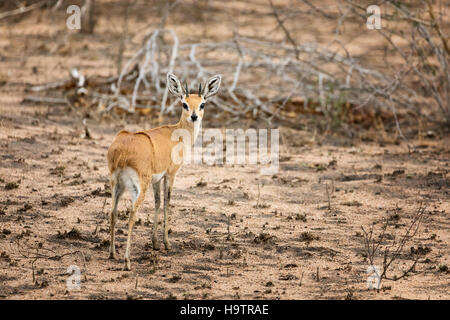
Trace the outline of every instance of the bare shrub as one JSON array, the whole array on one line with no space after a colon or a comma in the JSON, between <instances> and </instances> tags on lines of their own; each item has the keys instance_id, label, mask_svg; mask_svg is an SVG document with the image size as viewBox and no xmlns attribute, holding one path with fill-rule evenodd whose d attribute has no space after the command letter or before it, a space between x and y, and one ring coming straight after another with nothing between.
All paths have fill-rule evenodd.
<instances>
[{"instance_id":1,"label":"bare shrub","mask_svg":"<svg viewBox=\"0 0 450 320\"><path fill-rule=\"evenodd\" d=\"M366 230L362 225L363 236L365 248L365 252L369 263L372 268L376 265L375 260L378 256L382 258L382 268L378 276L379 281L377 290L384 279L389 280L396 281L410 275L415 271L415 267L420 257L427 252L423 250L411 250L407 252L404 250L407 244L411 243L416 235L425 214L425 206L421 204L412 218L412 221L404 234L399 236L398 232L395 228L395 220L390 217L385 218L380 229L376 232L373 224ZM393 263L401 257L406 260L411 261L410 266L399 275L388 276L388 274L392 269Z\"/></svg>"}]
</instances>

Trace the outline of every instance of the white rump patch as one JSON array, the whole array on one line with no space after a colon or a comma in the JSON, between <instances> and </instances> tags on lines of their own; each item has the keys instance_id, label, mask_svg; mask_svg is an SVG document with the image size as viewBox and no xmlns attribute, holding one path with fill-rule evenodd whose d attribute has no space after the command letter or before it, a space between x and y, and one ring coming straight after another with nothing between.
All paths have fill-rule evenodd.
<instances>
[{"instance_id":1,"label":"white rump patch","mask_svg":"<svg viewBox=\"0 0 450 320\"><path fill-rule=\"evenodd\" d=\"M139 178L137 172L133 169L129 167L125 167L119 171L118 169L113 175L113 179L116 179L117 183L120 183L125 189L129 191L132 197L133 204L135 202L138 197L140 193L140 183Z\"/></svg>"},{"instance_id":2,"label":"white rump patch","mask_svg":"<svg viewBox=\"0 0 450 320\"><path fill-rule=\"evenodd\" d=\"M164 171L162 172L157 174L153 174L152 177L152 183L156 183L159 182L166 173L166 171Z\"/></svg>"}]
</instances>

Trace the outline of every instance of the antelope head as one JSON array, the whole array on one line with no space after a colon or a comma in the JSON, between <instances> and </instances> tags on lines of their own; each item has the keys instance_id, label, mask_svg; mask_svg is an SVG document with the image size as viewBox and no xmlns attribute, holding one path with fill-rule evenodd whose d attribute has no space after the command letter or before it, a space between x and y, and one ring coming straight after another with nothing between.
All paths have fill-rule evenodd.
<instances>
[{"instance_id":1,"label":"antelope head","mask_svg":"<svg viewBox=\"0 0 450 320\"><path fill-rule=\"evenodd\" d=\"M203 88L200 82L198 91L194 93L190 93L187 83L183 87L177 77L171 73L167 73L167 84L170 92L181 100L183 109L181 119L191 124L201 123L204 113L205 104L207 99L217 94L221 83L221 75L216 75L208 79Z\"/></svg>"}]
</instances>

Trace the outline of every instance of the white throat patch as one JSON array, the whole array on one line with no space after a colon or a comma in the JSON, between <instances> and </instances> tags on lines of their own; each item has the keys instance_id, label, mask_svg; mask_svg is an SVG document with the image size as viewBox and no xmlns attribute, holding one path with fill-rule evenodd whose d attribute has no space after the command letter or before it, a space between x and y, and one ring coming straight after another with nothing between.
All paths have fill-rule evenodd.
<instances>
[{"instance_id":1,"label":"white throat patch","mask_svg":"<svg viewBox=\"0 0 450 320\"><path fill-rule=\"evenodd\" d=\"M196 120L193 124L194 126L193 142L194 144L196 140L198 135L201 130L201 120L197 121Z\"/></svg>"}]
</instances>

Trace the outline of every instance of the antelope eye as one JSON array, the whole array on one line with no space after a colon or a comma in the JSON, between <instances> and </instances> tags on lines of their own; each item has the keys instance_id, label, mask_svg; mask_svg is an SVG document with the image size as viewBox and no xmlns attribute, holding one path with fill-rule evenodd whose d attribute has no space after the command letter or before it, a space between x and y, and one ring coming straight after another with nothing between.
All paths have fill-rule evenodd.
<instances>
[{"instance_id":1,"label":"antelope eye","mask_svg":"<svg viewBox=\"0 0 450 320\"><path fill-rule=\"evenodd\" d=\"M189 108L187 104L185 103L183 103L183 107L185 110L189 110Z\"/></svg>"},{"instance_id":2,"label":"antelope eye","mask_svg":"<svg viewBox=\"0 0 450 320\"><path fill-rule=\"evenodd\" d=\"M205 105L206 104L202 103L199 108L201 110L203 110Z\"/></svg>"}]
</instances>

